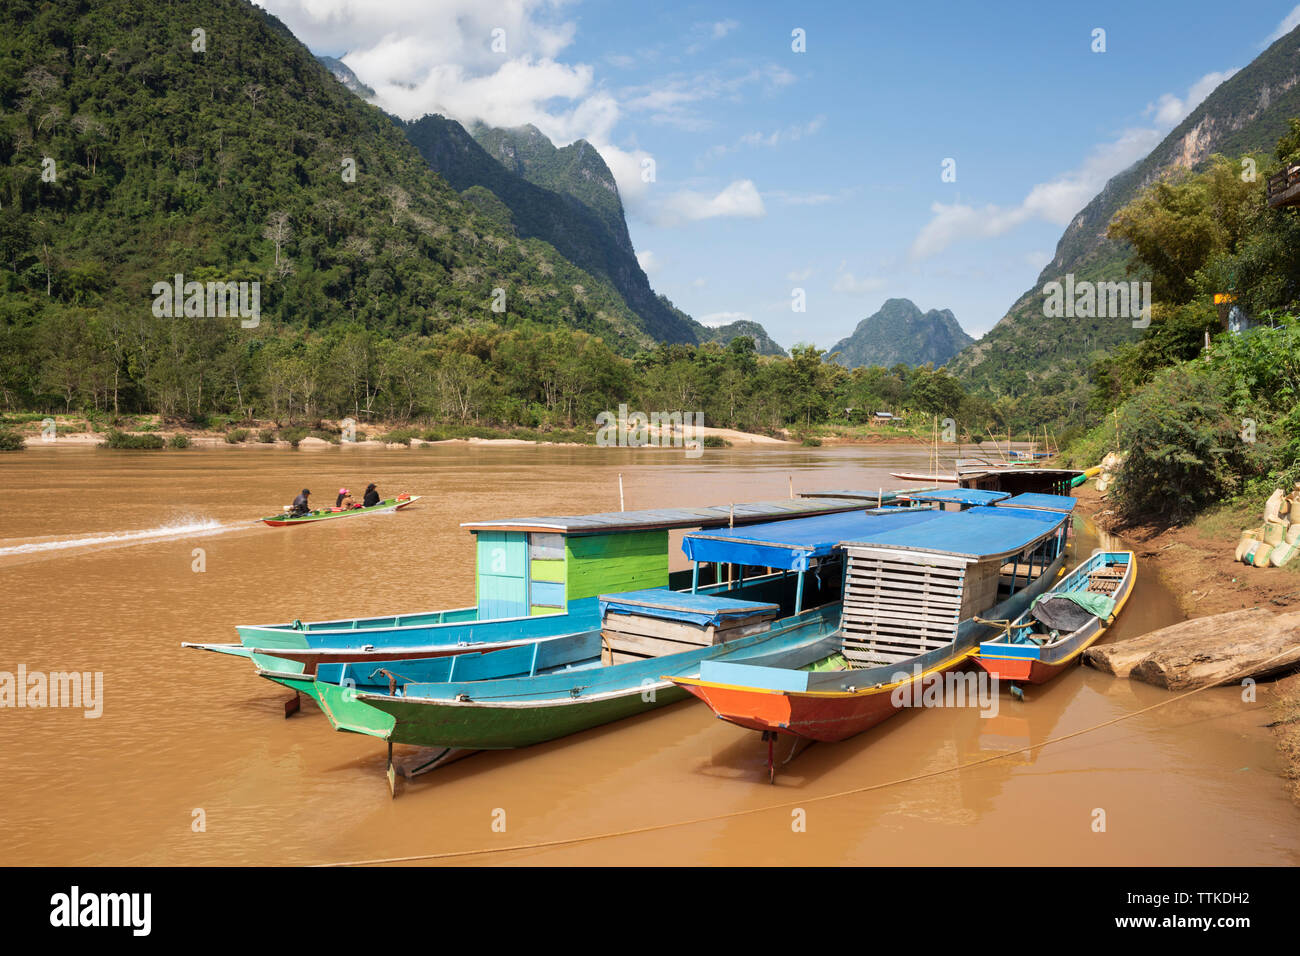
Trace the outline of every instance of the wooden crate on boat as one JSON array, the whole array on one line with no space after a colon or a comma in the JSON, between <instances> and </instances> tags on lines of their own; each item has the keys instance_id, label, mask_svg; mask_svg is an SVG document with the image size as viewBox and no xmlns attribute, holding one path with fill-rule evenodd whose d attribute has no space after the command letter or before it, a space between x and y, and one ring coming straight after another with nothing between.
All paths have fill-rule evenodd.
<instances>
[{"instance_id":1,"label":"wooden crate on boat","mask_svg":"<svg viewBox=\"0 0 1300 956\"><path fill-rule=\"evenodd\" d=\"M683 652L726 642L765 630L779 613L778 605L679 594L671 591L651 592L644 591L600 597L605 608L602 618L602 656L606 663L621 663Z\"/></svg>"}]
</instances>

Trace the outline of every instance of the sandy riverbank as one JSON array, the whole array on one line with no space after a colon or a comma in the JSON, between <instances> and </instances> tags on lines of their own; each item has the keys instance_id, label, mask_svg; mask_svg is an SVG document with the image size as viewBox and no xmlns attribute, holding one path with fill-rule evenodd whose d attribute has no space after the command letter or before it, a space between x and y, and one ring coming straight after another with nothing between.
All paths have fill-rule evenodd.
<instances>
[{"instance_id":1,"label":"sandy riverbank","mask_svg":"<svg viewBox=\"0 0 1300 956\"><path fill-rule=\"evenodd\" d=\"M428 440L412 437L404 441L387 441L388 434L410 430L406 425L369 425L364 440L343 443L309 435L297 441L297 448L323 448L342 444L356 448L399 448L444 445L467 445L493 447L513 447L535 445L578 447L595 444L594 440L589 442L535 440L510 436L510 429L501 429L501 437L477 436ZM258 447L263 448L291 448L293 443L282 439L261 442L256 435L261 430L277 431L272 422L254 422L237 426L249 434L245 441L233 443L227 440L227 431L156 425L145 430L126 427L121 430L129 434L156 434L168 442L175 435L184 435L191 447L214 448ZM59 434L52 441L42 438L40 422L28 423L20 429L27 447L83 447L100 445L106 437L103 431L91 431L83 419L56 417ZM799 444L786 436L778 437L726 428L699 426L693 430L692 440L719 438L735 446L775 446L786 447ZM658 430L651 428L651 442L659 442ZM839 445L839 439L827 441ZM338 427L327 421L326 426Z\"/></svg>"},{"instance_id":2,"label":"sandy riverbank","mask_svg":"<svg viewBox=\"0 0 1300 956\"><path fill-rule=\"evenodd\" d=\"M1300 608L1300 573L1287 568L1254 568L1234 561L1237 535L1210 534L1194 525L1166 527L1154 524L1120 525L1106 498L1096 491L1093 481L1075 489L1079 512L1092 517L1103 530L1122 536L1138 555L1140 573L1157 573L1178 599L1184 613L1190 619L1253 607L1264 607L1276 612ZM1284 760L1293 799L1300 805L1300 672L1260 684L1261 693L1270 695L1275 719L1270 725Z\"/></svg>"}]
</instances>

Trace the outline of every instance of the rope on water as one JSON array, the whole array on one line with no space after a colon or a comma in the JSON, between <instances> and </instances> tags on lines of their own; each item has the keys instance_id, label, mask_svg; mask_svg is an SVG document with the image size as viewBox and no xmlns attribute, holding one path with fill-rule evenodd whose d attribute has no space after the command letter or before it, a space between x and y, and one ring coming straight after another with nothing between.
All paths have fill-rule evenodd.
<instances>
[{"instance_id":1,"label":"rope on water","mask_svg":"<svg viewBox=\"0 0 1300 956\"><path fill-rule=\"evenodd\" d=\"M320 867L365 866L461 858L518 851L544 849L652 832L741 817L871 792L969 769L1021 754L1028 753L1110 726L1190 697L1214 686L1224 686L1261 669L1291 653L1288 649L1263 662L1244 668L1229 679L1200 686L1186 692L1088 727L1021 748L938 769L865 786L773 804L687 819L580 836L495 847L488 847L384 858L315 864Z\"/></svg>"}]
</instances>

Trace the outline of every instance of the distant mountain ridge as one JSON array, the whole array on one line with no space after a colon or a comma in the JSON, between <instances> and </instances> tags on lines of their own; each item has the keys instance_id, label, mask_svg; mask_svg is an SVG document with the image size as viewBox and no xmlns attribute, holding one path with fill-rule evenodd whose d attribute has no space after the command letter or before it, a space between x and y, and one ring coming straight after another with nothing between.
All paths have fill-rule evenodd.
<instances>
[{"instance_id":1,"label":"distant mountain ridge","mask_svg":"<svg viewBox=\"0 0 1300 956\"><path fill-rule=\"evenodd\" d=\"M931 310L924 313L909 299L891 298L886 301L877 312L861 321L851 335L832 346L833 361L850 368L865 366L891 367L899 363L914 366L930 363L937 367L944 365L955 355L975 341L961 327L950 310Z\"/></svg>"},{"instance_id":2,"label":"distant mountain ridge","mask_svg":"<svg viewBox=\"0 0 1300 956\"><path fill-rule=\"evenodd\" d=\"M1045 284L1072 272L1078 280L1125 281L1134 278L1125 271L1131 252L1127 244L1105 237L1111 218L1157 179L1204 168L1213 153L1235 157L1253 150L1270 155L1278 139L1287 131L1287 118L1300 115L1300 30L1298 26L1219 86L1144 158L1112 178L1069 224L1058 242L1053 260L1042 270L1034 287L1024 292L991 330L953 360L949 368L969 387L987 394L1031 398L1044 419L1080 413L1088 397L1087 368L1110 348L1141 336L1127 320L1075 318L1066 323L1043 315L1041 290Z\"/></svg>"},{"instance_id":3,"label":"distant mountain ridge","mask_svg":"<svg viewBox=\"0 0 1300 956\"><path fill-rule=\"evenodd\" d=\"M363 83L350 68L339 59L334 57L317 55L316 59L329 70L334 77L352 92L368 100L373 99L375 95L374 89Z\"/></svg>"}]
</instances>

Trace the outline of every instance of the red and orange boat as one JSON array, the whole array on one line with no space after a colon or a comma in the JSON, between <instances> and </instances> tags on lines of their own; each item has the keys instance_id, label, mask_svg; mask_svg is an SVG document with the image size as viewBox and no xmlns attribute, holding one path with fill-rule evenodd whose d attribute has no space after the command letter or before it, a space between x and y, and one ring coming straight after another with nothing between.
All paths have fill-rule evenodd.
<instances>
[{"instance_id":1,"label":"red and orange boat","mask_svg":"<svg viewBox=\"0 0 1300 956\"><path fill-rule=\"evenodd\" d=\"M785 735L820 741L840 741L874 727L905 707L974 704L976 673L961 673L983 640L1003 629L1056 581L1063 561L1072 497L1034 494L1031 502L1015 498L954 513L933 511L904 526L882 526L880 533L846 538L837 545L845 557L840 654L815 670L793 670L724 662L704 662L698 677L670 679L706 703L720 718L769 736ZM762 529L770 540L754 541L755 528L686 536L682 547L694 561L755 562L757 557L772 567L780 567L782 546L794 552L799 543L781 540L795 529ZM769 746L769 775L774 773Z\"/></svg>"}]
</instances>

